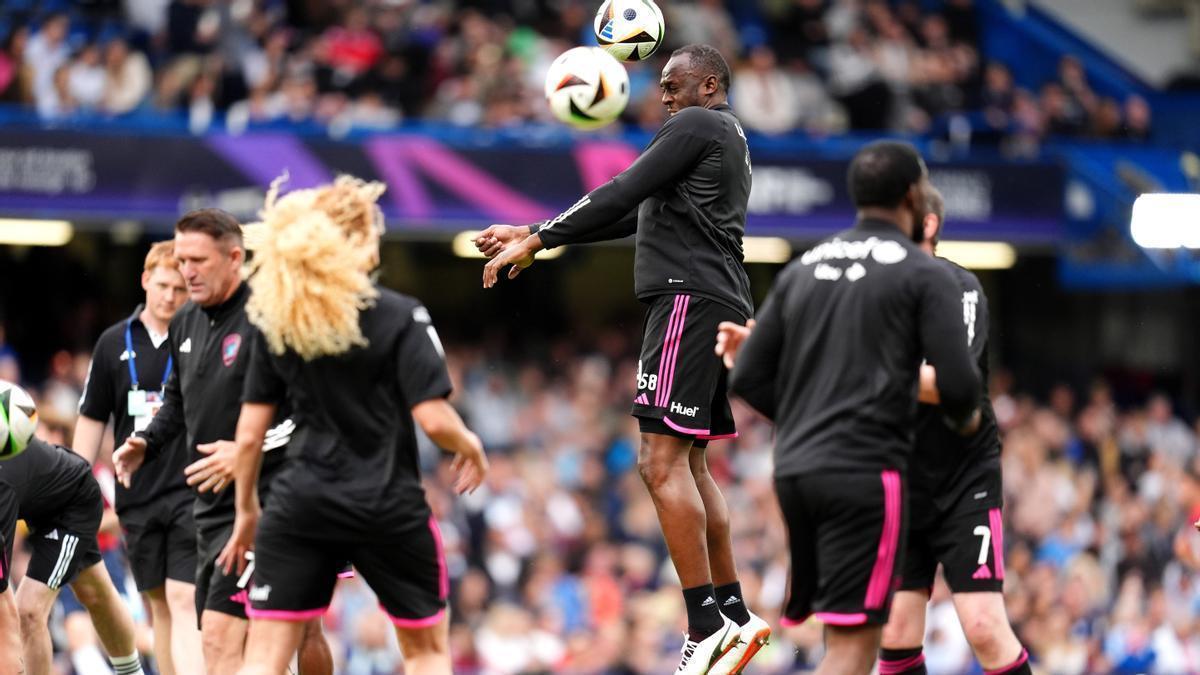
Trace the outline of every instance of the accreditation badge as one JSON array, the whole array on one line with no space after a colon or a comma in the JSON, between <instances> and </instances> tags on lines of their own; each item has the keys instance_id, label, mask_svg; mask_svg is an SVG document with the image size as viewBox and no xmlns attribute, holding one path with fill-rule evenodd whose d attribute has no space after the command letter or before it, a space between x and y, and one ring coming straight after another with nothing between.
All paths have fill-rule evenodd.
<instances>
[{"instance_id":1,"label":"accreditation badge","mask_svg":"<svg viewBox=\"0 0 1200 675\"><path fill-rule=\"evenodd\" d=\"M134 390L129 392L129 402L128 413L134 420L134 432L144 431L149 425L154 416L163 405L163 398L161 392L151 391Z\"/></svg>"}]
</instances>

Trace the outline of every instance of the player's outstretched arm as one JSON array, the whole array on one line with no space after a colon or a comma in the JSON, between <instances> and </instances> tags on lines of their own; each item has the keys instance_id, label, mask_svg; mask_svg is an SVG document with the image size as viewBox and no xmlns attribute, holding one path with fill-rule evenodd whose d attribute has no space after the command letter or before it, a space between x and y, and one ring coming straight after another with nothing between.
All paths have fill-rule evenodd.
<instances>
[{"instance_id":1,"label":"player's outstretched arm","mask_svg":"<svg viewBox=\"0 0 1200 675\"><path fill-rule=\"evenodd\" d=\"M460 494L472 492L484 481L488 468L488 463L481 441L477 435L468 429L455 409L444 398L435 398L416 404L412 409L413 418L431 440L442 449L455 454L452 466L457 475L455 490Z\"/></svg>"},{"instance_id":2,"label":"player's outstretched arm","mask_svg":"<svg viewBox=\"0 0 1200 675\"><path fill-rule=\"evenodd\" d=\"M679 112L665 123L641 155L624 171L590 192L565 211L540 226L536 232L546 248L575 243L587 243L624 237L636 230L636 218L630 217L644 199L675 182L702 159L722 132L721 123L714 118L715 113L694 106Z\"/></svg>"},{"instance_id":3,"label":"player's outstretched arm","mask_svg":"<svg viewBox=\"0 0 1200 675\"><path fill-rule=\"evenodd\" d=\"M258 492L258 479L262 461L262 449L265 437L275 416L276 408L275 404L246 402L242 405L236 432L237 461L234 478L236 512L233 533L216 561L228 575L235 569L239 575L244 572L247 552L252 550L261 510Z\"/></svg>"}]
</instances>

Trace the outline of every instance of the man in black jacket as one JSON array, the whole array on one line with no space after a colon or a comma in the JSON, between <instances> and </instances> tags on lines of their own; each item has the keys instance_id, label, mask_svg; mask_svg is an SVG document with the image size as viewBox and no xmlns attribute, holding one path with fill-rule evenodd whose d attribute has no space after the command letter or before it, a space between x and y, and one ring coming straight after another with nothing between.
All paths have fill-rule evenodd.
<instances>
[{"instance_id":1,"label":"man in black jacket","mask_svg":"<svg viewBox=\"0 0 1200 675\"><path fill-rule=\"evenodd\" d=\"M176 225L175 248L191 301L178 311L170 324L168 340L174 367L166 384L163 403L146 430L129 437L113 455L118 477L128 488L133 473L145 462L157 461L171 439L186 432L186 448L191 462L205 459L208 455L234 456L233 440L240 411L242 390L255 331L244 311L249 289L240 277L244 253L240 224L229 214L213 208L187 213ZM197 490L194 514L198 544L196 593L207 672L229 674L240 668L248 621L245 610L248 576L227 573L215 563L230 536L236 511L232 491ZM279 449L286 445L295 424L281 411L267 439L259 489L263 499L268 499L270 482L285 458ZM306 674L332 671L332 661L319 629L319 619L314 619L301 650L301 669Z\"/></svg>"},{"instance_id":2,"label":"man in black jacket","mask_svg":"<svg viewBox=\"0 0 1200 675\"><path fill-rule=\"evenodd\" d=\"M718 50L706 45L689 45L676 51L664 68L659 85L670 117L636 161L626 170L588 194L559 216L534 226L493 226L480 235L476 245L493 259L485 266L484 287L491 287L508 264L510 279L530 264L536 251L566 244L594 242L636 234L635 292L648 306L632 414L639 419L642 436L638 468L654 502L669 551L683 590L689 625L678 673L739 673L770 636L769 624L748 611L742 596L731 545L728 508L706 466L705 449L709 441L737 436L726 392L726 372L711 350L712 337L721 321L745 323L753 308L741 250L751 181L750 159L743 130L727 101L730 70Z\"/></svg>"}]
</instances>

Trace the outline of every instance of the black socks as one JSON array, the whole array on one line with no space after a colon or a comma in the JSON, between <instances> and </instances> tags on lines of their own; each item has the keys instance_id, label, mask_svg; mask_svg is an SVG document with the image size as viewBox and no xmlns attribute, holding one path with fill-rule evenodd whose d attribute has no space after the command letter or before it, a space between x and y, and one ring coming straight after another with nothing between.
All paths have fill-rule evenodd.
<instances>
[{"instance_id":1,"label":"black socks","mask_svg":"<svg viewBox=\"0 0 1200 675\"><path fill-rule=\"evenodd\" d=\"M740 626L744 626L751 619L742 597L740 582L733 582L714 589L720 612Z\"/></svg>"},{"instance_id":2,"label":"black socks","mask_svg":"<svg viewBox=\"0 0 1200 675\"><path fill-rule=\"evenodd\" d=\"M712 584L708 584L701 586L682 590L687 612L689 639L698 642L720 630L724 624Z\"/></svg>"}]
</instances>

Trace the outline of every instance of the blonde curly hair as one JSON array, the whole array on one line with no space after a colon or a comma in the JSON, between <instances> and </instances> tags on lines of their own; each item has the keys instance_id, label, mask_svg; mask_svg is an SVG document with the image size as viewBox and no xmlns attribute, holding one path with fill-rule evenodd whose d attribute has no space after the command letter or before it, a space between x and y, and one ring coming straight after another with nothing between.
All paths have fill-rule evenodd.
<instances>
[{"instance_id":1,"label":"blonde curly hair","mask_svg":"<svg viewBox=\"0 0 1200 675\"><path fill-rule=\"evenodd\" d=\"M272 353L281 354L290 349L306 360L340 354L367 343L359 326L359 312L373 304L378 294L370 275L379 262L379 242L384 223L377 201L387 187L378 182L368 182L349 176L341 176L332 183L317 188L294 190L280 197L279 188L287 176L273 181L258 221L244 227L246 248L253 253L244 271L252 292L246 306L248 318L262 332Z\"/></svg>"}]
</instances>

